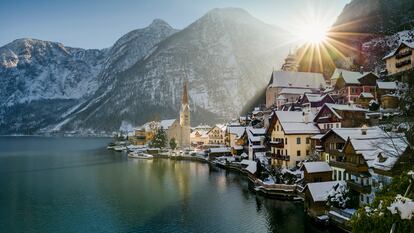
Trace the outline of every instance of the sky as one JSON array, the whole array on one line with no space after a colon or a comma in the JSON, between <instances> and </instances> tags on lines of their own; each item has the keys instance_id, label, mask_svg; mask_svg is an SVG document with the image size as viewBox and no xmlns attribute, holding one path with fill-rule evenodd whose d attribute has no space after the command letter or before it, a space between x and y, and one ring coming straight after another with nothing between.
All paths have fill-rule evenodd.
<instances>
[{"instance_id":1,"label":"sky","mask_svg":"<svg viewBox=\"0 0 414 233\"><path fill-rule=\"evenodd\" d=\"M18 38L34 38L44 40L60 42L67 46L85 48L106 48L112 46L115 41L128 32L135 29L145 27L151 23L153 19L158 18L163 19L175 28L182 29L201 17L210 10L215 8L232 7L243 8L255 17L267 23L289 29L294 24L298 24L305 19L309 11L314 12L327 23L331 25L344 7L351 0L210 0L69 0L0 0L0 47Z\"/></svg>"}]
</instances>

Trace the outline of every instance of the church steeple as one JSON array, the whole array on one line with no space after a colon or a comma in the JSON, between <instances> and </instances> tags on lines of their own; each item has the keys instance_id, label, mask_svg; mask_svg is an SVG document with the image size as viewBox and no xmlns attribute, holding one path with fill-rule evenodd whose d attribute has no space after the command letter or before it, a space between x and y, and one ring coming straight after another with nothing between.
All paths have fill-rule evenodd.
<instances>
[{"instance_id":1,"label":"church steeple","mask_svg":"<svg viewBox=\"0 0 414 233\"><path fill-rule=\"evenodd\" d=\"M187 81L188 80L184 81L183 89L182 100L182 105L187 105L189 104L188 95L188 86Z\"/></svg>"}]
</instances>

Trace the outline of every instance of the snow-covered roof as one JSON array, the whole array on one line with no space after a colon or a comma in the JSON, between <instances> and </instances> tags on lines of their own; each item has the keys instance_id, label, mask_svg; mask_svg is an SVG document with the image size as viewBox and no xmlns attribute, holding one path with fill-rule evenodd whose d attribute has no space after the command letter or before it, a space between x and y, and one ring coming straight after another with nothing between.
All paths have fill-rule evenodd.
<instances>
[{"instance_id":1,"label":"snow-covered roof","mask_svg":"<svg viewBox=\"0 0 414 233\"><path fill-rule=\"evenodd\" d=\"M311 93L312 91L311 89L303 88L284 88L278 93L281 94L290 94L303 95L305 93Z\"/></svg>"},{"instance_id":2,"label":"snow-covered roof","mask_svg":"<svg viewBox=\"0 0 414 233\"><path fill-rule=\"evenodd\" d=\"M248 139L251 142L261 142L265 135L266 131L266 129L264 128L254 128L250 126L246 128L246 131Z\"/></svg>"},{"instance_id":3,"label":"snow-covered roof","mask_svg":"<svg viewBox=\"0 0 414 233\"><path fill-rule=\"evenodd\" d=\"M176 120L177 119L171 119L167 120L162 120L160 123L160 128L161 126L164 130L168 130L170 126L171 127L173 125Z\"/></svg>"},{"instance_id":4,"label":"snow-covered roof","mask_svg":"<svg viewBox=\"0 0 414 233\"><path fill-rule=\"evenodd\" d=\"M220 130L225 131L226 131L227 125L225 124L216 124L216 125Z\"/></svg>"},{"instance_id":5,"label":"snow-covered roof","mask_svg":"<svg viewBox=\"0 0 414 233\"><path fill-rule=\"evenodd\" d=\"M373 93L367 92L361 92L359 96L359 97L366 98L373 98L375 97L371 94Z\"/></svg>"},{"instance_id":6,"label":"snow-covered roof","mask_svg":"<svg viewBox=\"0 0 414 233\"><path fill-rule=\"evenodd\" d=\"M200 135L200 137L208 138L208 131L206 130L201 130L198 129L194 130L192 133L191 131L190 137L195 137L198 135L196 134Z\"/></svg>"},{"instance_id":7,"label":"snow-covered roof","mask_svg":"<svg viewBox=\"0 0 414 233\"><path fill-rule=\"evenodd\" d=\"M354 147L356 153L362 155L367 163L369 167L373 167L378 169L387 171L392 169L399 158L406 150L408 146L407 140L402 135L398 136L380 135L376 137L368 139L351 139L352 146ZM380 154L383 160L380 160Z\"/></svg>"},{"instance_id":8,"label":"snow-covered roof","mask_svg":"<svg viewBox=\"0 0 414 233\"><path fill-rule=\"evenodd\" d=\"M318 162L304 162L302 166L305 168L308 173L315 173L324 172L328 172L333 171L327 162L320 161L316 161Z\"/></svg>"},{"instance_id":9,"label":"snow-covered roof","mask_svg":"<svg viewBox=\"0 0 414 233\"><path fill-rule=\"evenodd\" d=\"M274 71L272 75L273 81L271 84L272 87L290 87L301 88L318 89L321 87L325 88L326 84L326 83L321 73L298 72L280 71Z\"/></svg>"},{"instance_id":10,"label":"snow-covered roof","mask_svg":"<svg viewBox=\"0 0 414 233\"><path fill-rule=\"evenodd\" d=\"M240 126L229 126L228 129L230 134L232 134L236 135L237 138L239 138L244 134L246 127Z\"/></svg>"},{"instance_id":11,"label":"snow-covered roof","mask_svg":"<svg viewBox=\"0 0 414 233\"><path fill-rule=\"evenodd\" d=\"M277 98L277 100L286 100L287 98L283 95L279 95Z\"/></svg>"},{"instance_id":12,"label":"snow-covered roof","mask_svg":"<svg viewBox=\"0 0 414 233\"><path fill-rule=\"evenodd\" d=\"M377 85L379 89L393 90L397 90L398 88L397 83L395 82L385 82L377 81Z\"/></svg>"},{"instance_id":13,"label":"snow-covered roof","mask_svg":"<svg viewBox=\"0 0 414 233\"><path fill-rule=\"evenodd\" d=\"M210 150L210 153L229 153L231 152L231 148L227 147L219 147L217 148L212 148L208 149Z\"/></svg>"},{"instance_id":14,"label":"snow-covered roof","mask_svg":"<svg viewBox=\"0 0 414 233\"><path fill-rule=\"evenodd\" d=\"M356 72L344 70L342 70L341 75L343 78L345 82L345 83L350 84L360 84L360 83L359 79L365 76L371 72Z\"/></svg>"},{"instance_id":15,"label":"snow-covered roof","mask_svg":"<svg viewBox=\"0 0 414 233\"><path fill-rule=\"evenodd\" d=\"M309 190L313 200L315 202L327 201L327 198L331 189L336 185L341 182L345 182L343 181L327 181L329 182L325 182L309 183L308 182L307 187Z\"/></svg>"},{"instance_id":16,"label":"snow-covered roof","mask_svg":"<svg viewBox=\"0 0 414 233\"><path fill-rule=\"evenodd\" d=\"M244 159L240 162L242 163L240 164L247 165L247 167L245 169L252 174L256 173L257 169L257 162L250 160Z\"/></svg>"},{"instance_id":17,"label":"snow-covered roof","mask_svg":"<svg viewBox=\"0 0 414 233\"><path fill-rule=\"evenodd\" d=\"M368 110L361 108L358 107L354 105L350 104L339 104L325 103L325 107L326 105L339 119L343 119L342 118L336 111L336 110L343 111L356 111L367 112Z\"/></svg>"},{"instance_id":18,"label":"snow-covered roof","mask_svg":"<svg viewBox=\"0 0 414 233\"><path fill-rule=\"evenodd\" d=\"M313 117L308 113L308 122L305 122L305 118L306 118L303 112L293 111L276 111L276 115L282 127L285 134L316 134L320 133L319 128L315 126L313 122L312 123Z\"/></svg>"},{"instance_id":19,"label":"snow-covered roof","mask_svg":"<svg viewBox=\"0 0 414 233\"><path fill-rule=\"evenodd\" d=\"M385 56L383 57L383 61L384 60L391 57L395 55L395 54L401 46L402 45L404 44L405 45L410 48L413 48L414 50L414 42L410 42L402 41L398 46L398 47Z\"/></svg>"},{"instance_id":20,"label":"snow-covered roof","mask_svg":"<svg viewBox=\"0 0 414 233\"><path fill-rule=\"evenodd\" d=\"M320 95L322 94L315 94L305 93L304 96L306 96L309 102L319 102L323 100L328 94Z\"/></svg>"},{"instance_id":21,"label":"snow-covered roof","mask_svg":"<svg viewBox=\"0 0 414 233\"><path fill-rule=\"evenodd\" d=\"M384 135L384 131L380 128L378 126L374 127L368 127L363 130L366 130L366 134L361 133L363 129L362 127L352 128L334 128L330 130L336 134L340 137L345 141L349 138L352 139L365 139L377 137L381 135ZM329 132L326 134L325 135L329 135Z\"/></svg>"},{"instance_id":22,"label":"snow-covered roof","mask_svg":"<svg viewBox=\"0 0 414 233\"><path fill-rule=\"evenodd\" d=\"M319 140L326 134L317 134L315 135L314 135L310 138L312 139Z\"/></svg>"}]
</instances>

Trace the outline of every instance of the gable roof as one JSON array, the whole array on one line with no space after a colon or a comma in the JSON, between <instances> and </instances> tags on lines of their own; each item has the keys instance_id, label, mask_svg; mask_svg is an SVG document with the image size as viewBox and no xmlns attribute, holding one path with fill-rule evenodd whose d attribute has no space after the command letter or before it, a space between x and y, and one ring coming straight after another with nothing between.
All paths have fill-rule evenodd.
<instances>
[{"instance_id":1,"label":"gable roof","mask_svg":"<svg viewBox=\"0 0 414 233\"><path fill-rule=\"evenodd\" d=\"M290 94L303 95L305 93L311 93L312 91L311 89L305 88L284 88L278 93L282 95L283 94Z\"/></svg>"},{"instance_id":2,"label":"gable roof","mask_svg":"<svg viewBox=\"0 0 414 233\"><path fill-rule=\"evenodd\" d=\"M341 115L336 111L355 111L364 112L368 112L368 110L361 108L354 106L356 105L343 104L339 104L325 103L324 105L315 117L316 119L325 107L329 109L333 113L340 119L342 119Z\"/></svg>"},{"instance_id":3,"label":"gable roof","mask_svg":"<svg viewBox=\"0 0 414 233\"><path fill-rule=\"evenodd\" d=\"M352 139L357 139L372 138L380 135L384 135L384 131L380 128L377 126L375 127L367 127L366 130L366 135L362 134L362 127L354 128L334 128L327 132L322 138L324 138L329 134L333 133L337 135L345 141L349 138Z\"/></svg>"},{"instance_id":4,"label":"gable roof","mask_svg":"<svg viewBox=\"0 0 414 233\"><path fill-rule=\"evenodd\" d=\"M334 186L341 182L345 182L343 181L326 181L328 182L323 182L309 183L306 185L305 190L308 188L314 202L319 202L326 201L330 191L331 191Z\"/></svg>"},{"instance_id":5,"label":"gable roof","mask_svg":"<svg viewBox=\"0 0 414 233\"><path fill-rule=\"evenodd\" d=\"M162 120L160 123L160 128L161 126L164 130L168 130L170 126L171 127L173 125L176 120L177 119L170 119L166 120Z\"/></svg>"},{"instance_id":6,"label":"gable roof","mask_svg":"<svg viewBox=\"0 0 414 233\"><path fill-rule=\"evenodd\" d=\"M361 92L359 96L361 98L374 98L373 94L369 92Z\"/></svg>"},{"instance_id":7,"label":"gable roof","mask_svg":"<svg viewBox=\"0 0 414 233\"><path fill-rule=\"evenodd\" d=\"M397 83L395 82L385 82L377 81L377 86L379 89L392 90L397 90L398 88Z\"/></svg>"},{"instance_id":8,"label":"gable roof","mask_svg":"<svg viewBox=\"0 0 414 233\"><path fill-rule=\"evenodd\" d=\"M246 127L240 126L229 126L228 129L230 134L234 134L238 138L242 137L246 129Z\"/></svg>"},{"instance_id":9,"label":"gable roof","mask_svg":"<svg viewBox=\"0 0 414 233\"><path fill-rule=\"evenodd\" d=\"M298 72L280 71L273 71L272 76L272 82L268 86L275 87L290 87L299 88L318 89L321 87L326 87L326 83L321 73Z\"/></svg>"},{"instance_id":10,"label":"gable roof","mask_svg":"<svg viewBox=\"0 0 414 233\"><path fill-rule=\"evenodd\" d=\"M395 55L398 50L399 50L402 45L404 45L410 48L413 48L414 50L414 42L409 42L403 41L398 45L399 46L381 59L384 60L391 57Z\"/></svg>"},{"instance_id":11,"label":"gable roof","mask_svg":"<svg viewBox=\"0 0 414 233\"><path fill-rule=\"evenodd\" d=\"M330 172L333 171L327 162L320 161L316 161L318 162L304 162L302 166L309 173Z\"/></svg>"},{"instance_id":12,"label":"gable roof","mask_svg":"<svg viewBox=\"0 0 414 233\"><path fill-rule=\"evenodd\" d=\"M276 111L275 113L277 118L279 121L285 134L316 134L320 133L319 129L315 126L313 122L312 123L313 118L309 112L308 115L308 122L305 122L304 112L294 111Z\"/></svg>"}]
</instances>

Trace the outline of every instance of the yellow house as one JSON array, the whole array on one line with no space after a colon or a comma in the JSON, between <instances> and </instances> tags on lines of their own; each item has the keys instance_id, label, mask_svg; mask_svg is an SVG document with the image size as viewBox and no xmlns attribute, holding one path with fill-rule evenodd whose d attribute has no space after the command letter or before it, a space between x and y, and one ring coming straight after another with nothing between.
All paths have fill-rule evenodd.
<instances>
[{"instance_id":1,"label":"yellow house","mask_svg":"<svg viewBox=\"0 0 414 233\"><path fill-rule=\"evenodd\" d=\"M267 153L271 158L272 165L276 166L280 166L283 168L294 168L299 162L308 158L311 152L311 148L310 137L320 132L317 126L312 122L308 113L292 111L275 111L272 116L272 119L267 133L269 138L269 148Z\"/></svg>"},{"instance_id":2,"label":"yellow house","mask_svg":"<svg viewBox=\"0 0 414 233\"><path fill-rule=\"evenodd\" d=\"M414 68L414 52L413 54L414 46L414 42L408 43L410 42L401 42L397 48L382 59L386 61L386 69L388 73L388 75L391 75L399 73L405 71L410 70Z\"/></svg>"}]
</instances>

